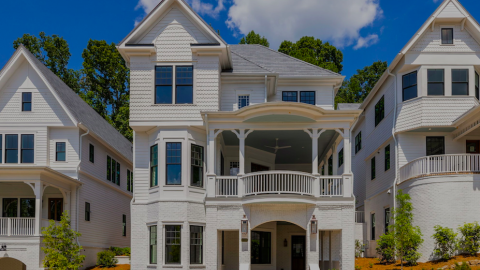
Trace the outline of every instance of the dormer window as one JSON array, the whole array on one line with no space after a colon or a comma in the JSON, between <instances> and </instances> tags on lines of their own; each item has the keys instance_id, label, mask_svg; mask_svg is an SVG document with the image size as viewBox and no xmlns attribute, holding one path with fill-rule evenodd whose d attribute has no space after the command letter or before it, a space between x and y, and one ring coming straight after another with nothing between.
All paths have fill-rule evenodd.
<instances>
[{"instance_id":1,"label":"dormer window","mask_svg":"<svg viewBox=\"0 0 480 270\"><path fill-rule=\"evenodd\" d=\"M442 28L441 31L441 44L444 45L453 45L453 28Z\"/></svg>"},{"instance_id":2,"label":"dormer window","mask_svg":"<svg viewBox=\"0 0 480 270\"><path fill-rule=\"evenodd\" d=\"M22 111L32 111L32 93L30 92L23 92L22 95Z\"/></svg>"}]
</instances>

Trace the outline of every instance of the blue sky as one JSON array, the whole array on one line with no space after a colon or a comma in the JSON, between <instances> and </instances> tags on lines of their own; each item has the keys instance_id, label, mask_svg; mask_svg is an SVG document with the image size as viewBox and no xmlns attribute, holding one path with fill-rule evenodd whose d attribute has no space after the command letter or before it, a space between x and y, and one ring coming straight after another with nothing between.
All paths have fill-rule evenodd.
<instances>
[{"instance_id":1,"label":"blue sky","mask_svg":"<svg viewBox=\"0 0 480 270\"><path fill-rule=\"evenodd\" d=\"M359 69L378 60L390 62L423 23L440 4L441 0L402 0L400 6L399 1L385 0L230 0L187 0L214 29L219 29L223 38L230 44L236 44L245 33L252 29L268 38L273 49L278 49L280 42L286 39L294 41L304 35L310 35L332 43L342 50L344 57L342 74L349 77ZM89 39L100 39L116 43L123 39L133 28L136 21L140 20L160 0L90 0L76 1L54 0L22 0L20 1L3 1L0 11L0 23L3 27L0 42L0 67L4 66L14 51L12 45L13 41L25 33L37 35L42 31L49 35L56 34L65 38L69 43L72 55L69 68L80 69L83 61L81 55ZM476 20L480 20L480 0L462 0L461 2Z\"/></svg>"}]
</instances>

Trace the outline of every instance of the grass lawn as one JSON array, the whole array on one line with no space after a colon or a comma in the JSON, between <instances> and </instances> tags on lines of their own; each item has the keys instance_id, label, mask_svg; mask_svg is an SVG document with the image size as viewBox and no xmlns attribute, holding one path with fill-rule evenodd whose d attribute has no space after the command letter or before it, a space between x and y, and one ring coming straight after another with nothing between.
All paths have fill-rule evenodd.
<instances>
[{"instance_id":1,"label":"grass lawn","mask_svg":"<svg viewBox=\"0 0 480 270\"><path fill-rule=\"evenodd\" d=\"M480 260L480 256L475 257L463 255L460 255L455 257L448 261L435 261L423 263L419 263L415 266L404 266L404 270L429 270L433 269L436 270L445 266L455 264L455 262L461 263L476 260ZM358 270L358 267L363 270L373 269L377 270L397 270L401 269L399 262L392 264L380 264L377 258L356 258L355 262L356 268ZM480 265L478 266L471 266L471 270L480 270Z\"/></svg>"}]
</instances>

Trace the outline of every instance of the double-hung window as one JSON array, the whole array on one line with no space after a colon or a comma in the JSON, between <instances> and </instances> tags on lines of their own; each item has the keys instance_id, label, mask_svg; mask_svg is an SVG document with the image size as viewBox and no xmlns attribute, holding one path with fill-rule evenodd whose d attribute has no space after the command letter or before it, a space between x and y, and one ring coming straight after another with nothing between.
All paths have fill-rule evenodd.
<instances>
[{"instance_id":1,"label":"double-hung window","mask_svg":"<svg viewBox=\"0 0 480 270\"><path fill-rule=\"evenodd\" d=\"M450 45L454 44L453 33L453 28L442 28L441 31L441 44L444 45Z\"/></svg>"},{"instance_id":2,"label":"double-hung window","mask_svg":"<svg viewBox=\"0 0 480 270\"><path fill-rule=\"evenodd\" d=\"M112 182L118 184L116 185L120 185L120 163L116 162L114 159L107 155L107 180L112 181Z\"/></svg>"},{"instance_id":3,"label":"double-hung window","mask_svg":"<svg viewBox=\"0 0 480 270\"><path fill-rule=\"evenodd\" d=\"M22 111L32 111L32 93L30 92L23 92L22 95Z\"/></svg>"},{"instance_id":4,"label":"double-hung window","mask_svg":"<svg viewBox=\"0 0 480 270\"><path fill-rule=\"evenodd\" d=\"M201 146L196 145L192 144L191 147L191 185L194 186L199 187L203 187L203 174L204 152L204 148Z\"/></svg>"},{"instance_id":5,"label":"double-hung window","mask_svg":"<svg viewBox=\"0 0 480 270\"><path fill-rule=\"evenodd\" d=\"M403 101L406 101L411 99L417 97L417 71L414 71L414 72L404 75L402 79L402 95Z\"/></svg>"},{"instance_id":6,"label":"double-hung window","mask_svg":"<svg viewBox=\"0 0 480 270\"><path fill-rule=\"evenodd\" d=\"M165 245L165 264L181 264L181 225L165 225L165 236L166 240Z\"/></svg>"},{"instance_id":7,"label":"double-hung window","mask_svg":"<svg viewBox=\"0 0 480 270\"><path fill-rule=\"evenodd\" d=\"M385 218L384 225L385 229L384 233L387 234L389 232L390 216L390 208L385 208L385 215L384 213Z\"/></svg>"},{"instance_id":8,"label":"double-hung window","mask_svg":"<svg viewBox=\"0 0 480 270\"><path fill-rule=\"evenodd\" d=\"M66 143L64 142L57 142L56 145L56 155L55 160L58 161L66 161Z\"/></svg>"},{"instance_id":9,"label":"double-hung window","mask_svg":"<svg viewBox=\"0 0 480 270\"><path fill-rule=\"evenodd\" d=\"M34 163L34 135L32 134L22 134L21 137L21 163Z\"/></svg>"},{"instance_id":10,"label":"double-hung window","mask_svg":"<svg viewBox=\"0 0 480 270\"><path fill-rule=\"evenodd\" d=\"M124 213L122 216L122 236L127 236L127 223L126 216Z\"/></svg>"},{"instance_id":11,"label":"double-hung window","mask_svg":"<svg viewBox=\"0 0 480 270\"><path fill-rule=\"evenodd\" d=\"M153 187L158 186L158 145L156 144L150 147L150 187Z\"/></svg>"},{"instance_id":12,"label":"double-hung window","mask_svg":"<svg viewBox=\"0 0 480 270\"><path fill-rule=\"evenodd\" d=\"M371 216L371 240L375 240L375 213L372 213Z\"/></svg>"},{"instance_id":13,"label":"double-hung window","mask_svg":"<svg viewBox=\"0 0 480 270\"><path fill-rule=\"evenodd\" d=\"M85 202L85 221L90 221L91 213L90 207L90 203L89 202Z\"/></svg>"},{"instance_id":14,"label":"double-hung window","mask_svg":"<svg viewBox=\"0 0 480 270\"><path fill-rule=\"evenodd\" d=\"M190 226L190 264L202 264L203 262L203 227L201 226L192 226L194 225Z\"/></svg>"},{"instance_id":15,"label":"double-hung window","mask_svg":"<svg viewBox=\"0 0 480 270\"><path fill-rule=\"evenodd\" d=\"M356 135L355 140L355 153L358 153L362 148L362 142L361 131Z\"/></svg>"},{"instance_id":16,"label":"double-hung window","mask_svg":"<svg viewBox=\"0 0 480 270\"><path fill-rule=\"evenodd\" d=\"M271 232L257 231L251 231L251 264L271 264Z\"/></svg>"},{"instance_id":17,"label":"double-hung window","mask_svg":"<svg viewBox=\"0 0 480 270\"><path fill-rule=\"evenodd\" d=\"M445 154L445 141L444 137L426 137L426 154L427 156L436 155L441 155Z\"/></svg>"},{"instance_id":18,"label":"double-hung window","mask_svg":"<svg viewBox=\"0 0 480 270\"><path fill-rule=\"evenodd\" d=\"M155 66L155 104L172 104L173 98L172 99L173 85L173 66Z\"/></svg>"},{"instance_id":19,"label":"double-hung window","mask_svg":"<svg viewBox=\"0 0 480 270\"><path fill-rule=\"evenodd\" d=\"M5 136L5 162L8 163L18 163L18 135L16 134L8 134L6 135Z\"/></svg>"},{"instance_id":20,"label":"double-hung window","mask_svg":"<svg viewBox=\"0 0 480 270\"><path fill-rule=\"evenodd\" d=\"M444 70L442 69L430 69L427 71L428 83L428 95L444 95Z\"/></svg>"},{"instance_id":21,"label":"double-hung window","mask_svg":"<svg viewBox=\"0 0 480 270\"><path fill-rule=\"evenodd\" d=\"M390 168L390 145L387 145L384 150L384 166L385 171L389 170Z\"/></svg>"},{"instance_id":22,"label":"double-hung window","mask_svg":"<svg viewBox=\"0 0 480 270\"><path fill-rule=\"evenodd\" d=\"M376 177L376 161L374 156L371 160L371 180L374 180Z\"/></svg>"},{"instance_id":23,"label":"double-hung window","mask_svg":"<svg viewBox=\"0 0 480 270\"><path fill-rule=\"evenodd\" d=\"M89 145L89 161L93 163L94 163L94 158L95 154L94 145L90 144Z\"/></svg>"},{"instance_id":24,"label":"double-hung window","mask_svg":"<svg viewBox=\"0 0 480 270\"><path fill-rule=\"evenodd\" d=\"M315 105L315 91L301 91L300 94L300 102L303 103L314 105Z\"/></svg>"},{"instance_id":25,"label":"double-hung window","mask_svg":"<svg viewBox=\"0 0 480 270\"><path fill-rule=\"evenodd\" d=\"M157 264L157 227L156 225L154 226L150 226L149 229L149 263L152 264Z\"/></svg>"},{"instance_id":26,"label":"double-hung window","mask_svg":"<svg viewBox=\"0 0 480 270\"><path fill-rule=\"evenodd\" d=\"M384 106L384 96L382 96L380 100L379 100L375 106L375 127L383 120L385 111Z\"/></svg>"},{"instance_id":27,"label":"double-hung window","mask_svg":"<svg viewBox=\"0 0 480 270\"><path fill-rule=\"evenodd\" d=\"M249 95L239 95L238 98L238 109L240 109L244 107L249 106Z\"/></svg>"},{"instance_id":28,"label":"double-hung window","mask_svg":"<svg viewBox=\"0 0 480 270\"><path fill-rule=\"evenodd\" d=\"M176 66L176 89L175 104L193 104L193 66Z\"/></svg>"},{"instance_id":29,"label":"double-hung window","mask_svg":"<svg viewBox=\"0 0 480 270\"><path fill-rule=\"evenodd\" d=\"M452 69L452 95L468 95L469 82L468 84L469 77L468 74L469 70L467 69Z\"/></svg>"},{"instance_id":30,"label":"double-hung window","mask_svg":"<svg viewBox=\"0 0 480 270\"><path fill-rule=\"evenodd\" d=\"M181 158L182 160L181 153L181 142L170 142L166 144L166 185L181 185Z\"/></svg>"},{"instance_id":31,"label":"double-hung window","mask_svg":"<svg viewBox=\"0 0 480 270\"><path fill-rule=\"evenodd\" d=\"M116 165L116 179L115 183L120 186L121 171L121 167L119 162L117 162Z\"/></svg>"},{"instance_id":32,"label":"double-hung window","mask_svg":"<svg viewBox=\"0 0 480 270\"><path fill-rule=\"evenodd\" d=\"M478 101L479 99L480 101L480 89L479 91L480 83L480 78L478 73L476 71L475 74L475 95Z\"/></svg>"},{"instance_id":33,"label":"double-hung window","mask_svg":"<svg viewBox=\"0 0 480 270\"><path fill-rule=\"evenodd\" d=\"M127 191L133 192L133 172L131 172L128 168L127 170Z\"/></svg>"},{"instance_id":34,"label":"double-hung window","mask_svg":"<svg viewBox=\"0 0 480 270\"><path fill-rule=\"evenodd\" d=\"M296 91L283 91L282 94L282 101L287 102L298 102L298 96L297 98L298 92Z\"/></svg>"},{"instance_id":35,"label":"double-hung window","mask_svg":"<svg viewBox=\"0 0 480 270\"><path fill-rule=\"evenodd\" d=\"M343 148L339 151L338 156L338 167L342 166L344 162L344 150Z\"/></svg>"},{"instance_id":36,"label":"double-hung window","mask_svg":"<svg viewBox=\"0 0 480 270\"><path fill-rule=\"evenodd\" d=\"M333 155L329 155L331 156L328 159L328 175L333 175Z\"/></svg>"}]
</instances>

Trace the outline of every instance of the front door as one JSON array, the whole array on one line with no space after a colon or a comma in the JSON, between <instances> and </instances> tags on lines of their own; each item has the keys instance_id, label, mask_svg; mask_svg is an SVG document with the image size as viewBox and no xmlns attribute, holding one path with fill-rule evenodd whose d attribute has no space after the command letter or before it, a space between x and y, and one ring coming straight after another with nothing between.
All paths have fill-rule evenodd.
<instances>
[{"instance_id":1,"label":"front door","mask_svg":"<svg viewBox=\"0 0 480 270\"><path fill-rule=\"evenodd\" d=\"M466 153L469 153L476 154L480 153L480 151L479 147L480 141L476 140L467 140L466 143Z\"/></svg>"},{"instance_id":2,"label":"front door","mask_svg":"<svg viewBox=\"0 0 480 270\"><path fill-rule=\"evenodd\" d=\"M306 268L305 263L305 236L292 236L292 255L291 253L292 260L291 258L292 264L292 270L303 270Z\"/></svg>"},{"instance_id":3,"label":"front door","mask_svg":"<svg viewBox=\"0 0 480 270\"><path fill-rule=\"evenodd\" d=\"M61 198L49 198L48 202L48 218L51 220L60 221L63 210L63 199Z\"/></svg>"}]
</instances>

